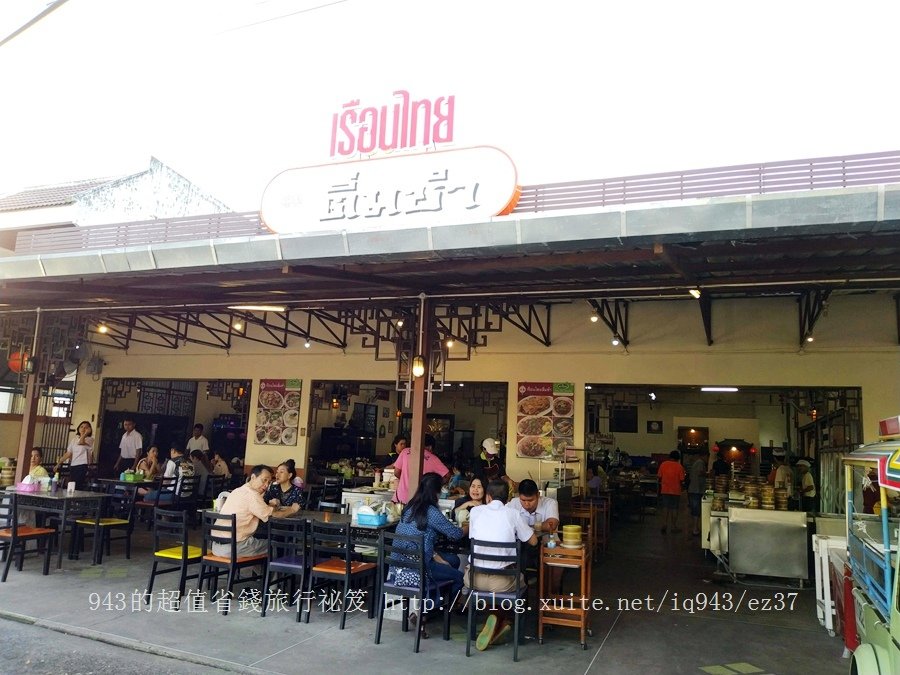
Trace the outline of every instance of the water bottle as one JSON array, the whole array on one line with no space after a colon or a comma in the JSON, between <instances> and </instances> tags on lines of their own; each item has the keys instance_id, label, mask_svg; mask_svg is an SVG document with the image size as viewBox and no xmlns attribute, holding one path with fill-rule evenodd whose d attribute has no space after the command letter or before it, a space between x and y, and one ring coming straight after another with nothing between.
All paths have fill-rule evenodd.
<instances>
[{"instance_id":1,"label":"water bottle","mask_svg":"<svg viewBox=\"0 0 900 675\"><path fill-rule=\"evenodd\" d=\"M120 475L119 478L120 481L125 481L126 479L126 474L123 470Z\"/></svg>"},{"instance_id":2,"label":"water bottle","mask_svg":"<svg viewBox=\"0 0 900 675\"><path fill-rule=\"evenodd\" d=\"M57 491L58 487L58 473L55 473L52 478L51 481L51 491L55 493Z\"/></svg>"}]
</instances>

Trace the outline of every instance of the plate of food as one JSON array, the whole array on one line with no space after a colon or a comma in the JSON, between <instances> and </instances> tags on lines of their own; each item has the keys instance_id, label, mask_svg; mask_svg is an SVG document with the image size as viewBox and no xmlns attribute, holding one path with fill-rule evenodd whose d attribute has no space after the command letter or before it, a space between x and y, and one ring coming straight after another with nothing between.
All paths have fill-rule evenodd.
<instances>
[{"instance_id":1,"label":"plate of food","mask_svg":"<svg viewBox=\"0 0 900 675\"><path fill-rule=\"evenodd\" d=\"M299 424L299 411L291 409L287 409L289 410L284 411L282 418L283 424L287 427L292 427L296 428Z\"/></svg>"},{"instance_id":2,"label":"plate of food","mask_svg":"<svg viewBox=\"0 0 900 675\"><path fill-rule=\"evenodd\" d=\"M519 401L518 406L518 413L521 415L534 416L538 416L550 413L553 399L549 396L527 396Z\"/></svg>"},{"instance_id":3,"label":"plate of food","mask_svg":"<svg viewBox=\"0 0 900 675\"><path fill-rule=\"evenodd\" d=\"M256 426L265 426L268 422L268 413L264 410L260 409L257 411L256 422Z\"/></svg>"},{"instance_id":4,"label":"plate of food","mask_svg":"<svg viewBox=\"0 0 900 675\"><path fill-rule=\"evenodd\" d=\"M519 420L517 426L518 434L524 436L543 436L549 434L553 426L551 418L544 416L526 416Z\"/></svg>"},{"instance_id":5,"label":"plate of food","mask_svg":"<svg viewBox=\"0 0 900 675\"><path fill-rule=\"evenodd\" d=\"M268 424L271 425L284 426L283 420L283 411L279 409L274 410L268 410Z\"/></svg>"},{"instance_id":6,"label":"plate of food","mask_svg":"<svg viewBox=\"0 0 900 675\"><path fill-rule=\"evenodd\" d=\"M280 438L281 443L285 445L295 445L297 441L297 429L293 427L286 427L282 432Z\"/></svg>"},{"instance_id":7,"label":"plate of food","mask_svg":"<svg viewBox=\"0 0 900 675\"><path fill-rule=\"evenodd\" d=\"M259 405L262 407L270 410L282 408L284 404L284 398L280 392L276 390L270 389L259 392Z\"/></svg>"},{"instance_id":8,"label":"plate of food","mask_svg":"<svg viewBox=\"0 0 900 675\"><path fill-rule=\"evenodd\" d=\"M256 439L257 444L265 444L267 441L267 430L265 426L260 425L256 427L256 433L255 431Z\"/></svg>"},{"instance_id":9,"label":"plate of food","mask_svg":"<svg viewBox=\"0 0 900 675\"><path fill-rule=\"evenodd\" d=\"M289 409L298 409L300 404L301 395L300 392L294 391L289 391L284 394L284 405Z\"/></svg>"},{"instance_id":10,"label":"plate of food","mask_svg":"<svg viewBox=\"0 0 900 675\"><path fill-rule=\"evenodd\" d=\"M573 438L570 437L566 438L557 438L553 440L552 454L556 457L564 457L566 452L567 448L573 446Z\"/></svg>"},{"instance_id":11,"label":"plate of food","mask_svg":"<svg viewBox=\"0 0 900 675\"><path fill-rule=\"evenodd\" d=\"M571 418L561 417L553 420L552 427L554 436L563 437L570 437L574 435L574 424Z\"/></svg>"},{"instance_id":12,"label":"plate of food","mask_svg":"<svg viewBox=\"0 0 900 675\"><path fill-rule=\"evenodd\" d=\"M572 417L574 410L574 403L572 397L558 397L553 400L552 408L554 416L563 417Z\"/></svg>"},{"instance_id":13,"label":"plate of food","mask_svg":"<svg viewBox=\"0 0 900 675\"><path fill-rule=\"evenodd\" d=\"M524 457L540 457L550 454L552 447L552 438L541 436L525 436L517 443L517 455Z\"/></svg>"},{"instance_id":14,"label":"plate of food","mask_svg":"<svg viewBox=\"0 0 900 675\"><path fill-rule=\"evenodd\" d=\"M278 426L269 426L266 431L266 439L269 444L279 444L281 439L283 428Z\"/></svg>"}]
</instances>

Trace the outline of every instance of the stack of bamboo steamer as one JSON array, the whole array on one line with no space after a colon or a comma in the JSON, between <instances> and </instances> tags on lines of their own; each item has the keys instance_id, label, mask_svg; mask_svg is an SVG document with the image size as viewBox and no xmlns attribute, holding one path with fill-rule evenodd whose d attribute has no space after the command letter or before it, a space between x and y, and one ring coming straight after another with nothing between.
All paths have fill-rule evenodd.
<instances>
[{"instance_id":1,"label":"stack of bamboo steamer","mask_svg":"<svg viewBox=\"0 0 900 675\"><path fill-rule=\"evenodd\" d=\"M0 474L0 486L5 487L12 486L15 481L15 470L16 468L14 463L8 463L2 467Z\"/></svg>"},{"instance_id":2,"label":"stack of bamboo steamer","mask_svg":"<svg viewBox=\"0 0 900 675\"><path fill-rule=\"evenodd\" d=\"M760 486L760 498L761 508L767 510L775 510L775 487L766 483Z\"/></svg>"},{"instance_id":3,"label":"stack of bamboo steamer","mask_svg":"<svg viewBox=\"0 0 900 675\"><path fill-rule=\"evenodd\" d=\"M714 494L711 506L711 511L725 511L728 498L729 478L727 475L717 475L714 479Z\"/></svg>"},{"instance_id":4,"label":"stack of bamboo steamer","mask_svg":"<svg viewBox=\"0 0 900 675\"><path fill-rule=\"evenodd\" d=\"M750 480L744 485L745 503L745 508L756 509L760 508L760 485L754 480Z\"/></svg>"},{"instance_id":5,"label":"stack of bamboo steamer","mask_svg":"<svg viewBox=\"0 0 900 675\"><path fill-rule=\"evenodd\" d=\"M786 488L776 488L774 490L775 510L786 511L788 510L788 492Z\"/></svg>"}]
</instances>

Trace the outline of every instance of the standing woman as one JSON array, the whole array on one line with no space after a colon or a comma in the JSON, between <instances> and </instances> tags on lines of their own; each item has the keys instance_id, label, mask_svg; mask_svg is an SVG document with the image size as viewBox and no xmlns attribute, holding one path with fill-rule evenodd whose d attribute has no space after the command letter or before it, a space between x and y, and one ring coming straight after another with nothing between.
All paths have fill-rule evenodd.
<instances>
[{"instance_id":1,"label":"standing woman","mask_svg":"<svg viewBox=\"0 0 900 675\"><path fill-rule=\"evenodd\" d=\"M70 467L70 481L76 482L76 489L81 489L85 483L88 465L93 456L93 450L94 440L92 436L92 427L89 421L82 421L77 428L77 435L69 444L66 451L56 465L55 471L58 472L61 464L69 460Z\"/></svg>"}]
</instances>

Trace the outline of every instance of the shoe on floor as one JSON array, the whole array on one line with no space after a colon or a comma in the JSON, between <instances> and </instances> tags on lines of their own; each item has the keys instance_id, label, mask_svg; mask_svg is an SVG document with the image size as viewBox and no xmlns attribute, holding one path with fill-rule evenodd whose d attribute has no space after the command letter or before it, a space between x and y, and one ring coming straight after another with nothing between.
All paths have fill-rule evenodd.
<instances>
[{"instance_id":1,"label":"shoe on floor","mask_svg":"<svg viewBox=\"0 0 900 675\"><path fill-rule=\"evenodd\" d=\"M476 640L476 650L483 651L490 645L494 638L497 625L497 617L492 614L487 617L484 627L483 627Z\"/></svg>"},{"instance_id":2,"label":"shoe on floor","mask_svg":"<svg viewBox=\"0 0 900 675\"><path fill-rule=\"evenodd\" d=\"M494 635L490 642L491 646L497 644L512 631L512 626L508 623L504 623L500 628L496 630Z\"/></svg>"}]
</instances>

